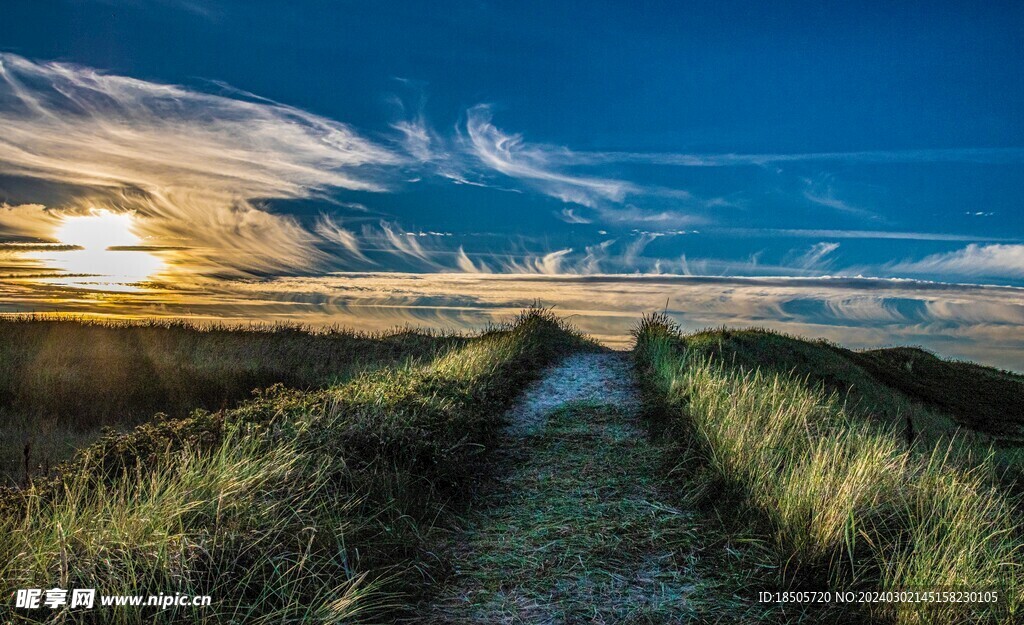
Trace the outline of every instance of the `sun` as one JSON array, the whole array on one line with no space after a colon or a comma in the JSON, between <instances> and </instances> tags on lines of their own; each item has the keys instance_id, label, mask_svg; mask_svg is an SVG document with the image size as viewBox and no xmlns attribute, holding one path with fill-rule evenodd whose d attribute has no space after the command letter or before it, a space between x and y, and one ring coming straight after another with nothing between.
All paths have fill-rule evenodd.
<instances>
[{"instance_id":1,"label":"sun","mask_svg":"<svg viewBox=\"0 0 1024 625\"><path fill-rule=\"evenodd\" d=\"M104 209L94 210L87 214L65 217L55 232L55 238L63 244L80 246L85 251L104 251L112 247L138 246L143 242L133 231L134 215L128 212L118 213Z\"/></svg>"},{"instance_id":2,"label":"sun","mask_svg":"<svg viewBox=\"0 0 1024 625\"><path fill-rule=\"evenodd\" d=\"M54 268L65 274L56 281L71 286L85 287L98 286L106 290L135 290L136 284L149 278L160 271L164 265L164 261L151 251L142 248L144 241L137 233L138 224L135 214L130 212L117 212L105 209L92 209L87 214L65 216L54 233L54 238L61 244L76 246L74 250L46 254L45 260Z\"/></svg>"}]
</instances>

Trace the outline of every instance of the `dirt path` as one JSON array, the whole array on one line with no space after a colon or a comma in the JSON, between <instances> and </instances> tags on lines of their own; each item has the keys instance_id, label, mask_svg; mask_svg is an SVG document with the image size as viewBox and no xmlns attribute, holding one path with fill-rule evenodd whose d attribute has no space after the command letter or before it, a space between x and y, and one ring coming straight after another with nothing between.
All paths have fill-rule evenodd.
<instances>
[{"instance_id":1,"label":"dirt path","mask_svg":"<svg viewBox=\"0 0 1024 625\"><path fill-rule=\"evenodd\" d=\"M699 590L698 576L692 564L697 527L692 515L664 503L661 451L647 440L637 421L638 393L628 354L576 354L548 370L544 378L525 390L518 404L508 414L505 451L510 470L467 518L462 531L452 537L453 573L424 613L426 623L671 623L694 616L688 597Z\"/></svg>"}]
</instances>

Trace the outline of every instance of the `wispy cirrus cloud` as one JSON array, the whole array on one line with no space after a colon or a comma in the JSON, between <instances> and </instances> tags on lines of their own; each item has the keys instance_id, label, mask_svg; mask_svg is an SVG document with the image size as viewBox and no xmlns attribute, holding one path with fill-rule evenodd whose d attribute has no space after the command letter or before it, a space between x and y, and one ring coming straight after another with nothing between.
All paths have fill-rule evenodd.
<instances>
[{"instance_id":1,"label":"wispy cirrus cloud","mask_svg":"<svg viewBox=\"0 0 1024 625\"><path fill-rule=\"evenodd\" d=\"M565 147L529 142L520 134L503 131L494 124L491 106L483 104L470 108L466 113L465 134L461 142L461 152L450 152L444 162L452 169L452 153L470 157L470 161L459 161L456 170L475 171L481 165L485 166L484 176L494 172L516 180L544 194L575 206L561 210L560 219L568 223L658 224L677 227L708 223L708 210L730 206L729 202L721 198L700 198L688 190L651 184L643 184L620 178L574 172L572 168L609 164L593 153L579 153ZM461 183L466 183L465 174L451 177ZM490 185L479 181L473 184Z\"/></svg>"},{"instance_id":2,"label":"wispy cirrus cloud","mask_svg":"<svg viewBox=\"0 0 1024 625\"><path fill-rule=\"evenodd\" d=\"M840 244L836 242L820 242L814 244L796 259L796 264L805 269L812 269L821 268L823 261L840 247Z\"/></svg>"},{"instance_id":3,"label":"wispy cirrus cloud","mask_svg":"<svg viewBox=\"0 0 1024 625\"><path fill-rule=\"evenodd\" d=\"M80 212L94 205L136 213L143 234L158 243L186 244L196 251L180 261L196 272L257 272L300 269L318 261L315 236L289 216L270 213L259 199L313 197L335 189L382 191L388 188L387 169L403 163L404 155L364 137L345 124L278 103L201 92L182 87L105 74L92 69L64 63L36 63L12 54L0 54L0 174L45 180L68 189L61 210ZM44 236L45 224L57 214L52 210L36 210L37 236ZM18 219L23 225L32 220L29 210L21 209Z\"/></svg>"},{"instance_id":4,"label":"wispy cirrus cloud","mask_svg":"<svg viewBox=\"0 0 1024 625\"><path fill-rule=\"evenodd\" d=\"M522 135L505 133L493 124L491 109L488 105L477 105L467 110L466 132L468 139L468 149L484 165L504 175L521 180L533 185L545 193L564 201L594 207L603 201L621 202L627 195L638 191L638 187L630 182L616 179L573 175L559 171L560 161L564 163L567 150L526 143Z\"/></svg>"},{"instance_id":5,"label":"wispy cirrus cloud","mask_svg":"<svg viewBox=\"0 0 1024 625\"><path fill-rule=\"evenodd\" d=\"M375 263L365 255L361 249L361 242L355 233L344 227L331 215L322 214L317 221L315 227L315 232L329 242L337 244L346 253L358 260L370 264Z\"/></svg>"},{"instance_id":6,"label":"wispy cirrus cloud","mask_svg":"<svg viewBox=\"0 0 1024 625\"><path fill-rule=\"evenodd\" d=\"M724 199L704 199L694 192L631 180L606 165L633 163L703 167L769 166L786 162L1024 162L1024 150L941 150L790 154L675 154L580 151L528 140L496 126L489 105L472 106L456 129L441 133L430 126L422 104L409 113L398 103L402 118L374 140L349 125L223 86L215 93L106 74L76 65L33 62L12 54L0 54L0 175L48 181L63 189L60 203L0 206L0 235L11 241L48 241L65 216L86 213L95 206L135 214L142 240L135 250L177 250L171 268L203 275L251 275L387 267L426 271L458 270L587 275L606 272L751 274L805 275L830 268L837 238L867 238L1005 243L1014 241L954 234L868 230L716 228L719 234L805 237L822 242L808 250L766 264L755 254L744 260L695 256L654 245L670 258L644 256L651 233L720 223L717 210L731 206ZM432 174L455 183L515 191L531 190L567 203L554 211L563 222L618 230L614 240L544 242L529 250L482 248L437 236L406 231L389 215L375 225L364 225L372 212L363 202L339 201L336 191L389 192ZM871 267L875 274L1021 277L1014 245L973 245L959 251ZM861 218L872 214L838 197L828 175L803 179L803 199ZM275 212L268 201L317 198L336 208L363 213L359 222L331 214L303 218ZM621 231L641 227L628 239Z\"/></svg>"},{"instance_id":7,"label":"wispy cirrus cloud","mask_svg":"<svg viewBox=\"0 0 1024 625\"><path fill-rule=\"evenodd\" d=\"M639 163L685 167L722 167L755 166L761 167L786 163L813 162L880 163L986 163L999 164L1024 162L1024 148L967 148L826 152L788 153L698 153L632 152L603 151L566 153L566 164L591 165L614 163Z\"/></svg>"},{"instance_id":8,"label":"wispy cirrus cloud","mask_svg":"<svg viewBox=\"0 0 1024 625\"><path fill-rule=\"evenodd\" d=\"M750 237L783 237L816 238L867 239L969 242L994 242L1015 241L1019 239L955 233L943 233L904 231L862 230L799 228L740 228L716 227L708 231L722 235Z\"/></svg>"},{"instance_id":9,"label":"wispy cirrus cloud","mask_svg":"<svg viewBox=\"0 0 1024 625\"><path fill-rule=\"evenodd\" d=\"M932 275L1020 279L1024 277L1024 244L993 244L987 245L972 244L955 251L933 254L917 260L907 260L889 264L884 268L889 271L914 275Z\"/></svg>"}]
</instances>

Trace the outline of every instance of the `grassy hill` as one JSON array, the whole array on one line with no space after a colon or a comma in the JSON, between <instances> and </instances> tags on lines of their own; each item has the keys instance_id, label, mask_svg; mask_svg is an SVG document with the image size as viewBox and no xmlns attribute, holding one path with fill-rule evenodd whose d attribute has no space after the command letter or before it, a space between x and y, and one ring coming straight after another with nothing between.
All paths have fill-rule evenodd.
<instances>
[{"instance_id":1,"label":"grassy hill","mask_svg":"<svg viewBox=\"0 0 1024 625\"><path fill-rule=\"evenodd\" d=\"M669 319L655 315L638 327L635 357L646 383L645 396L661 428L679 439L680 457L696 455L710 504L764 538L774 556L750 566L776 567L783 588L810 590L995 590L1002 599L994 605L901 605L886 603L862 606L863 618L900 623L1016 622L1024 602L1021 512L1009 490L996 482L998 456L990 456L988 446L1020 431L1024 384L1019 376L967 363L946 362L919 350L893 349L859 352L760 330L716 330L684 335Z\"/></svg>"},{"instance_id":2,"label":"grassy hill","mask_svg":"<svg viewBox=\"0 0 1024 625\"><path fill-rule=\"evenodd\" d=\"M15 611L0 602L0 622L138 623L431 622L431 614L454 614L487 591L498 614L524 614L546 602L546 614L630 614L635 622L658 622L656 615L744 616L745 622L1015 623L1024 609L1024 533L1020 493L1023 379L1012 373L940 358L912 347L858 351L761 330L712 330L685 335L665 317L649 317L638 327L633 357L641 393L623 355L565 356L601 349L545 310L529 310L511 323L474 335L312 333L290 328L204 329L177 324L102 324L30 321L0 322L0 451L14 462L30 434L33 452L48 443L70 458L0 491L0 578L5 592L17 588L96 588L108 595L160 591L215 597L213 606L160 610L132 607L77 612ZM992 604L818 606L761 604L757 590L996 590L1001 600ZM526 387L535 431L515 445L502 431L508 408ZM638 403L643 403L651 436L639 434ZM594 372L598 362L614 362L619 367Z\"/></svg>"},{"instance_id":3,"label":"grassy hill","mask_svg":"<svg viewBox=\"0 0 1024 625\"><path fill-rule=\"evenodd\" d=\"M926 419L924 412L931 412L933 417L944 417L953 422L946 427L960 426L995 436L1015 437L1021 434L1024 421L1024 376L971 363L943 360L924 350L903 347L861 351L855 351L822 341L810 341L766 330L735 330L721 329L687 335L683 340L688 350L743 369L785 374L803 381L807 386L839 395L853 409L879 420L896 424L907 417Z\"/></svg>"},{"instance_id":4,"label":"grassy hill","mask_svg":"<svg viewBox=\"0 0 1024 625\"><path fill-rule=\"evenodd\" d=\"M572 351L594 347L549 314L534 310L508 325L446 347L433 358L360 373L350 380L308 392L276 388L234 408L213 413L198 411L183 419L159 418L124 434L111 435L83 449L47 479L37 479L31 487L0 492L0 578L6 588L97 588L108 594L129 594L156 589L216 597L214 606L201 609L122 608L57 614L64 622L117 623L163 622L246 623L388 621L401 615L404 606L421 591L434 557L424 547L434 525L472 495L486 449L492 444L505 405L550 362ZM47 610L17 614L27 623L46 619L52 615ZM1 622L10 619L11 603L0 604Z\"/></svg>"},{"instance_id":5,"label":"grassy hill","mask_svg":"<svg viewBox=\"0 0 1024 625\"><path fill-rule=\"evenodd\" d=\"M0 448L0 482L25 481L27 472L38 472L68 457L73 450L96 439L104 427L124 430L149 419L157 412L173 417L184 417L194 409L219 410L251 397L253 390L280 384L290 388L315 389L345 380L366 369L399 364L404 361L429 359L465 340L459 336L402 330L383 335L370 335L339 329L313 331L291 326L253 326L246 328L195 325L179 322L90 322L11 317L0 320L0 439L8 442Z\"/></svg>"},{"instance_id":6,"label":"grassy hill","mask_svg":"<svg viewBox=\"0 0 1024 625\"><path fill-rule=\"evenodd\" d=\"M912 348L891 348L858 352L847 352L849 358L868 372L881 384L934 411L947 414L962 426L997 436L1020 437L1024 424L1024 376L967 362L945 361L924 350Z\"/></svg>"}]
</instances>

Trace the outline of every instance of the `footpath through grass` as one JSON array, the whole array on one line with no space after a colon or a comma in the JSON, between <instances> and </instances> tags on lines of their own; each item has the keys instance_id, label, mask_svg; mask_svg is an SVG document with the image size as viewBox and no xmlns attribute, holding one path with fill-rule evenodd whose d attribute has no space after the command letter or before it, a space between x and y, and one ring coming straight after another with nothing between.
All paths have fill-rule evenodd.
<instances>
[{"instance_id":1,"label":"footpath through grass","mask_svg":"<svg viewBox=\"0 0 1024 625\"><path fill-rule=\"evenodd\" d=\"M423 550L435 524L474 492L473 484L498 433L501 412L521 389L551 362L587 343L547 312L533 310L508 326L483 334L425 364L368 372L345 384L315 392L276 390L234 409L148 423L128 434L108 437L87 448L49 480L39 480L30 488L6 491L0 499L0 622L125 623L179 622L192 623L388 622L403 614L422 588L422 576L430 565ZM134 607L13 611L11 598L16 588L93 588L106 595L168 594L211 595L212 607Z\"/></svg>"},{"instance_id":2,"label":"footpath through grass","mask_svg":"<svg viewBox=\"0 0 1024 625\"><path fill-rule=\"evenodd\" d=\"M501 458L507 469L442 548L451 570L433 601L423 609L422 622L459 624L532 623L678 623L693 619L758 622L759 607L734 594L737 581L753 583L754 571L731 570L743 561L709 519L675 506L665 487L663 449L646 438L638 422L639 399L628 355L603 353L574 355L550 370L546 377L527 390L510 414Z\"/></svg>"},{"instance_id":3,"label":"footpath through grass","mask_svg":"<svg viewBox=\"0 0 1024 625\"><path fill-rule=\"evenodd\" d=\"M863 405L849 412L840 399L787 374L743 368L701 349L703 337L692 343L666 318L647 319L637 331L636 359L648 385L647 400L665 405L671 424L684 446L696 444L705 466L706 489L733 503L738 516L767 538L782 583L792 589L894 591L995 591L999 597L998 603L896 603L889 601L862 606L863 616L902 623L1017 623L1024 604L1024 584L1021 580L1022 530L1016 511L997 486L987 463L962 464L942 449L924 454L907 445L903 432L863 416Z\"/></svg>"}]
</instances>

